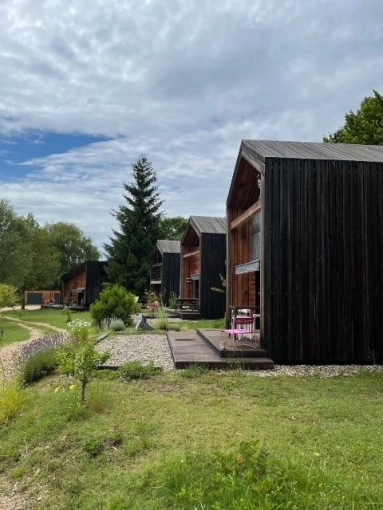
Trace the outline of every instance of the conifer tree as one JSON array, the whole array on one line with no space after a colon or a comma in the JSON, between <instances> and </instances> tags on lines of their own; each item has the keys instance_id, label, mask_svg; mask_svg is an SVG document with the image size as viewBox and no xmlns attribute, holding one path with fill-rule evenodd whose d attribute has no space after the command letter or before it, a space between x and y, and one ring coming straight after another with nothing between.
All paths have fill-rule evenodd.
<instances>
[{"instance_id":1,"label":"conifer tree","mask_svg":"<svg viewBox=\"0 0 383 510\"><path fill-rule=\"evenodd\" d=\"M107 271L110 281L121 286L141 297L149 285L149 279L151 256L160 233L160 226L162 214L161 210L162 202L159 196L157 182L157 176L152 164L145 155L141 155L136 162L132 164L132 174L133 180L131 184L123 183L125 204L120 206L117 211L113 211L111 215L115 216L120 226L119 230L113 230L113 235L110 239L110 244L105 244L104 248L107 254Z\"/></svg>"}]
</instances>

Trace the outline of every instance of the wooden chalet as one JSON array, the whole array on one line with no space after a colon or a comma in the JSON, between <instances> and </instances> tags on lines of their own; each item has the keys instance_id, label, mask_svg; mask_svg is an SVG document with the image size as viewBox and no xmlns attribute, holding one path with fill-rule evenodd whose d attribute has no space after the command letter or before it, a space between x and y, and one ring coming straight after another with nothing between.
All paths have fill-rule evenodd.
<instances>
[{"instance_id":1,"label":"wooden chalet","mask_svg":"<svg viewBox=\"0 0 383 510\"><path fill-rule=\"evenodd\" d=\"M164 304L168 307L170 294L174 294L178 298L180 279L180 241L168 240L158 240L152 256L150 278L150 290L162 298Z\"/></svg>"},{"instance_id":2,"label":"wooden chalet","mask_svg":"<svg viewBox=\"0 0 383 510\"><path fill-rule=\"evenodd\" d=\"M103 289L102 284L107 281L107 276L105 271L106 261L86 261L71 270L62 276L62 291L63 303L75 306L88 307L98 299L100 293Z\"/></svg>"},{"instance_id":3,"label":"wooden chalet","mask_svg":"<svg viewBox=\"0 0 383 510\"><path fill-rule=\"evenodd\" d=\"M37 305L48 306L57 305L61 303L61 294L60 290L33 290L29 291L24 291L24 305Z\"/></svg>"},{"instance_id":4,"label":"wooden chalet","mask_svg":"<svg viewBox=\"0 0 383 510\"><path fill-rule=\"evenodd\" d=\"M241 144L227 200L228 235L227 258L227 312L233 306L248 307L260 312L260 327L261 345L276 363L366 363L383 362L383 202L380 198L380 190L383 197L383 146L244 140Z\"/></svg>"},{"instance_id":5,"label":"wooden chalet","mask_svg":"<svg viewBox=\"0 0 383 510\"><path fill-rule=\"evenodd\" d=\"M207 319L223 318L225 311L225 294L213 291L212 287L221 288L220 274L225 278L226 272L225 262L226 256L226 233L227 227L225 218L221 218L198 216L190 216L188 223L181 245L180 290L180 297L197 299L199 313L202 318Z\"/></svg>"}]
</instances>

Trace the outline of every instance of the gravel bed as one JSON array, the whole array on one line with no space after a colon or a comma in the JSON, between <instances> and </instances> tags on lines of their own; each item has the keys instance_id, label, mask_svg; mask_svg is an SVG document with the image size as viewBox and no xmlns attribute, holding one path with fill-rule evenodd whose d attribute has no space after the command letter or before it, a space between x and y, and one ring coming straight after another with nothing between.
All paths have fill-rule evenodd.
<instances>
[{"instance_id":1,"label":"gravel bed","mask_svg":"<svg viewBox=\"0 0 383 510\"><path fill-rule=\"evenodd\" d=\"M283 375L292 377L313 376L324 378L338 376L353 376L361 372L378 373L383 373L383 365L313 365L275 365L274 370L249 371L245 371L250 375L257 375L263 377L270 377Z\"/></svg>"},{"instance_id":2,"label":"gravel bed","mask_svg":"<svg viewBox=\"0 0 383 510\"><path fill-rule=\"evenodd\" d=\"M167 339L166 334L148 333L133 335L120 335L108 338L100 342L97 347L99 351L110 350L111 356L106 365L113 367L119 366L125 362L136 360L146 363L153 361L156 367L161 367L165 370L170 370L174 369L174 363ZM244 372L248 375L263 377L290 376L290 377L313 376L317 377L352 376L362 372L374 372L383 373L383 365L324 365L320 366L304 365L275 365L274 370L248 370ZM229 371L219 371L223 373L229 373Z\"/></svg>"},{"instance_id":3,"label":"gravel bed","mask_svg":"<svg viewBox=\"0 0 383 510\"><path fill-rule=\"evenodd\" d=\"M97 349L101 352L106 350L110 350L111 356L105 365L113 367L118 366L128 361L140 361L145 364L153 361L155 367L161 367L165 370L169 370L174 369L174 363L169 346L166 334L149 333L144 334L130 335L120 335L104 339L97 345Z\"/></svg>"}]
</instances>

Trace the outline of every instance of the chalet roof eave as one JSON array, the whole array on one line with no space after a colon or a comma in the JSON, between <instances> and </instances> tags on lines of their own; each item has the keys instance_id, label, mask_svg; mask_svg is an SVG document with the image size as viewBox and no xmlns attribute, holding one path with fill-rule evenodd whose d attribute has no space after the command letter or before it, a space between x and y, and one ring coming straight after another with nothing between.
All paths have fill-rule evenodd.
<instances>
[{"instance_id":1,"label":"chalet roof eave","mask_svg":"<svg viewBox=\"0 0 383 510\"><path fill-rule=\"evenodd\" d=\"M185 245L185 240L188 236L190 230L193 230L200 239L202 234L213 234L226 235L226 218L221 217L217 217L203 216L194 215L189 217L188 223L181 242L181 246Z\"/></svg>"},{"instance_id":2,"label":"chalet roof eave","mask_svg":"<svg viewBox=\"0 0 383 510\"><path fill-rule=\"evenodd\" d=\"M226 202L227 209L229 208L234 186L236 180L241 159L244 159L260 173L264 176L265 168L265 162L258 158L253 151L251 153L249 150L246 143L246 140L242 140L236 162Z\"/></svg>"}]
</instances>

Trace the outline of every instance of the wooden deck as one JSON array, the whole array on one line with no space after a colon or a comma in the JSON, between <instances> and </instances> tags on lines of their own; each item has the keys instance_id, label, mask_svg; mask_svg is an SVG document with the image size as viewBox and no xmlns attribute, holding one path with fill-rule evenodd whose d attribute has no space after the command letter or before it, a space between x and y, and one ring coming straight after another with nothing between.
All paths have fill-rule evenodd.
<instances>
[{"instance_id":1,"label":"wooden deck","mask_svg":"<svg viewBox=\"0 0 383 510\"><path fill-rule=\"evenodd\" d=\"M169 331L167 334L168 340L176 368L181 369L193 365L205 366L209 368L229 368L233 366L240 366L245 369L258 370L270 369L274 368L274 362L266 356L266 351L261 349L257 349L249 342L245 340L237 340L234 344L234 341L228 339L228 335L216 329L202 329L195 332L179 332ZM221 339L226 342L225 349L221 349Z\"/></svg>"}]
</instances>

